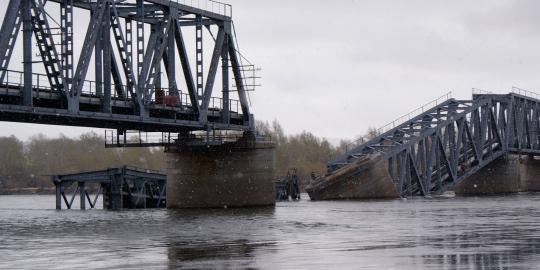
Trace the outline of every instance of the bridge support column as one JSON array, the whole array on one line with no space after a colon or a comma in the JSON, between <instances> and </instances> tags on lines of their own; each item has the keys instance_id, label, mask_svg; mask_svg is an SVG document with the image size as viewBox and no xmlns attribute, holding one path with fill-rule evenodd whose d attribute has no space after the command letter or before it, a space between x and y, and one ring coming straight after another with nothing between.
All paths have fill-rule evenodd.
<instances>
[{"instance_id":1,"label":"bridge support column","mask_svg":"<svg viewBox=\"0 0 540 270\"><path fill-rule=\"evenodd\" d=\"M528 156L521 156L519 165L520 169L520 191L524 191L536 192L540 191L540 161L538 157Z\"/></svg>"},{"instance_id":2,"label":"bridge support column","mask_svg":"<svg viewBox=\"0 0 540 270\"><path fill-rule=\"evenodd\" d=\"M467 195L494 194L534 191L540 191L540 160L525 155L509 154L499 158L456 186L454 190L456 194Z\"/></svg>"},{"instance_id":3,"label":"bridge support column","mask_svg":"<svg viewBox=\"0 0 540 270\"><path fill-rule=\"evenodd\" d=\"M267 142L257 142L253 139L245 137L237 142L216 146L178 146L166 148L167 170L167 208L216 208L262 206L270 206L275 204L274 167L274 144Z\"/></svg>"}]
</instances>

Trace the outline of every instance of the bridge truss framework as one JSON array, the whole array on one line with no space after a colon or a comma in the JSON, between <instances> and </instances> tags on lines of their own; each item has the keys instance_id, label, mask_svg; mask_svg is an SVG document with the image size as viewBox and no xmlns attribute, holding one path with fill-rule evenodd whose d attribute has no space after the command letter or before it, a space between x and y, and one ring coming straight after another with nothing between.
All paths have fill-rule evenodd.
<instances>
[{"instance_id":1,"label":"bridge truss framework","mask_svg":"<svg viewBox=\"0 0 540 270\"><path fill-rule=\"evenodd\" d=\"M328 172L331 173L366 156L379 155L386 161L388 172L400 196L425 196L442 193L449 190L496 159L508 153L531 155L540 155L540 100L523 92L517 91L509 94L474 94L472 100L457 100L451 98L427 110L370 140L364 142L328 164Z\"/></svg>"},{"instance_id":2,"label":"bridge truss framework","mask_svg":"<svg viewBox=\"0 0 540 270\"><path fill-rule=\"evenodd\" d=\"M10 121L108 128L120 130L135 130L167 132L220 129L246 131L253 129L253 117L250 113L247 94L253 84L247 82L246 69L239 54L232 23L232 6L211 1L212 9L207 10L165 0L10 0L0 30L0 121ZM74 48L74 33L79 24L73 16L76 9L91 13L81 48ZM14 71L9 69L19 34L22 30L24 71ZM195 52L188 50L187 39L182 30L189 27L195 28ZM36 46L46 74L33 73L33 54ZM59 28L52 27L57 22L44 6L55 5L60 8ZM216 79L221 63L221 98L213 95ZM181 71L187 90L179 89L176 74ZM87 81L89 66L95 65L95 81ZM204 48L207 43L213 48L210 58L205 58ZM168 86L162 86L162 66L168 80ZM202 33L207 30L213 39L204 38ZM74 60L75 50L79 51L78 62ZM231 93L237 93L238 100L231 99ZM234 81L234 90L230 85L231 76ZM204 63L210 63L206 71Z\"/></svg>"}]
</instances>

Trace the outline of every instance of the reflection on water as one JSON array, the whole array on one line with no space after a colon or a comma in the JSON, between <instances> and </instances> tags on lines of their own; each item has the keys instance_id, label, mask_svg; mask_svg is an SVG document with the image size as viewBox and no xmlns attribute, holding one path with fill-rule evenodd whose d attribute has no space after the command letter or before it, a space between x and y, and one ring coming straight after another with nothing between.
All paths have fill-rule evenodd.
<instances>
[{"instance_id":1,"label":"reflection on water","mask_svg":"<svg viewBox=\"0 0 540 270\"><path fill-rule=\"evenodd\" d=\"M50 209L54 206L54 196L0 196L0 269L26 269L30 268L53 269L80 267L98 269L122 268L159 269L537 269L540 265L540 194L521 194L509 196L419 199L409 200L317 202L308 201L279 203L275 208L263 208L177 211L161 209L111 212L102 210L86 210L55 211Z\"/></svg>"}]
</instances>

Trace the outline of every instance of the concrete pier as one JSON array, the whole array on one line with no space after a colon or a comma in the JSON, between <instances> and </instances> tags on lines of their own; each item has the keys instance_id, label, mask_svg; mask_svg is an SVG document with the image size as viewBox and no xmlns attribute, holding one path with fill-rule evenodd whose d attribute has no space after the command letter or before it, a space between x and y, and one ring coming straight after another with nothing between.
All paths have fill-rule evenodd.
<instances>
[{"instance_id":1,"label":"concrete pier","mask_svg":"<svg viewBox=\"0 0 540 270\"><path fill-rule=\"evenodd\" d=\"M513 154L509 154L501 157L480 170L476 173L456 186L454 190L456 194L467 195L489 194L512 193L517 192L540 191L540 161L531 156Z\"/></svg>"},{"instance_id":2,"label":"concrete pier","mask_svg":"<svg viewBox=\"0 0 540 270\"><path fill-rule=\"evenodd\" d=\"M212 146L204 145L183 145L166 147L167 173L167 208L217 208L263 206L275 205L274 167L274 144L270 142L261 142L247 137L235 142Z\"/></svg>"}]
</instances>

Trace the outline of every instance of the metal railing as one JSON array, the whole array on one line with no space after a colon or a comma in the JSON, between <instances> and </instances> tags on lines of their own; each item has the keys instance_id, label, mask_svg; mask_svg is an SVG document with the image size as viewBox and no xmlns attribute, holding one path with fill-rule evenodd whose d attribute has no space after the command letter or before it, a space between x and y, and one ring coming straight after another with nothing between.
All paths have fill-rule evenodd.
<instances>
[{"instance_id":1,"label":"metal railing","mask_svg":"<svg viewBox=\"0 0 540 270\"><path fill-rule=\"evenodd\" d=\"M450 91L443 95L427 103L390 122L375 130L375 134L372 135L378 136L395 128L409 121L415 117L436 106L446 101L452 97L452 92ZM344 153L346 153L350 150L365 143L371 139L361 136L351 142L345 145Z\"/></svg>"},{"instance_id":2,"label":"metal railing","mask_svg":"<svg viewBox=\"0 0 540 270\"><path fill-rule=\"evenodd\" d=\"M429 109L440 104L448 99L452 98L452 92L450 91L443 95L423 105L396 119L377 129L377 134L382 134L408 121Z\"/></svg>"},{"instance_id":3,"label":"metal railing","mask_svg":"<svg viewBox=\"0 0 540 270\"><path fill-rule=\"evenodd\" d=\"M203 10L217 14L227 17L232 17L232 5L225 3L213 0L170 0L175 3L184 5Z\"/></svg>"},{"instance_id":4,"label":"metal railing","mask_svg":"<svg viewBox=\"0 0 540 270\"><path fill-rule=\"evenodd\" d=\"M163 132L124 131L119 133L117 130L105 130L105 147L122 147L126 146L143 147L156 146L154 147L174 145L178 143L178 141L184 140L192 142L197 142L203 144L220 144L237 141L244 136L243 133L223 131L202 132L189 134L188 138L182 137L179 133ZM259 139L266 140L266 136L258 136Z\"/></svg>"},{"instance_id":5,"label":"metal railing","mask_svg":"<svg viewBox=\"0 0 540 270\"><path fill-rule=\"evenodd\" d=\"M537 93L532 91L527 90L517 87L513 86L511 92L512 93L520 95L537 99L540 99L540 94Z\"/></svg>"},{"instance_id":6,"label":"metal railing","mask_svg":"<svg viewBox=\"0 0 540 270\"><path fill-rule=\"evenodd\" d=\"M173 144L178 137L177 133L154 132L130 131L119 132L115 130L105 130L105 146L124 145L129 145L127 144L136 145L162 145Z\"/></svg>"},{"instance_id":7,"label":"metal railing","mask_svg":"<svg viewBox=\"0 0 540 270\"><path fill-rule=\"evenodd\" d=\"M183 5L202 10L220 15L227 17L232 17L232 5L214 0L169 0L170 2ZM98 0L85 0L85 2L95 4Z\"/></svg>"},{"instance_id":8,"label":"metal railing","mask_svg":"<svg viewBox=\"0 0 540 270\"><path fill-rule=\"evenodd\" d=\"M191 100L188 93L184 93L180 90L171 91L169 88L159 88L160 91L154 91L154 94L150 98L151 103L174 107L179 107L183 106L190 107L192 106ZM0 85L18 87L22 88L24 84L24 71L4 70L6 73L3 80ZM41 90L56 91L51 87L47 74L32 73L32 88ZM132 100L129 94L129 89L127 85L121 85L111 84L111 97L115 100L127 101ZM92 96L98 96L97 92L99 84L95 81L85 80L82 87L81 94ZM164 100L156 100L156 92L162 91L163 97L173 95L178 97L178 102L173 102L173 104L165 104ZM223 109L223 98L219 97L212 97L210 101L209 108L219 110ZM240 113L240 104L239 100L229 99L229 110L234 113ZM116 90L117 86L121 88L124 96L119 96ZM103 92L105 84L101 82L101 88Z\"/></svg>"},{"instance_id":9,"label":"metal railing","mask_svg":"<svg viewBox=\"0 0 540 270\"><path fill-rule=\"evenodd\" d=\"M490 94L495 94L494 92L486 90L476 88L472 88L472 95Z\"/></svg>"},{"instance_id":10,"label":"metal railing","mask_svg":"<svg viewBox=\"0 0 540 270\"><path fill-rule=\"evenodd\" d=\"M212 97L210 103L209 107L214 109L221 110L223 109L223 98L219 97ZM239 111L240 105L239 100L229 99L229 111L235 113L239 113Z\"/></svg>"},{"instance_id":11,"label":"metal railing","mask_svg":"<svg viewBox=\"0 0 540 270\"><path fill-rule=\"evenodd\" d=\"M22 87L24 84L24 72L20 71L8 70L1 70L0 68L0 72L3 71L6 73L2 82L0 82L1 85L6 85L18 87ZM32 87L35 89L44 90L48 90L52 91L56 90L51 87L47 74L32 73ZM128 96L128 87L125 85L119 85L111 84L112 94L111 92L112 98L118 99L129 100L131 99ZM83 82L83 86L81 92L83 94L95 96L97 95L97 89L99 84L94 81L86 80ZM118 87L121 87L123 91L124 95L123 97L118 96L117 92L114 90ZM104 89L105 84L101 82L102 89Z\"/></svg>"}]
</instances>

